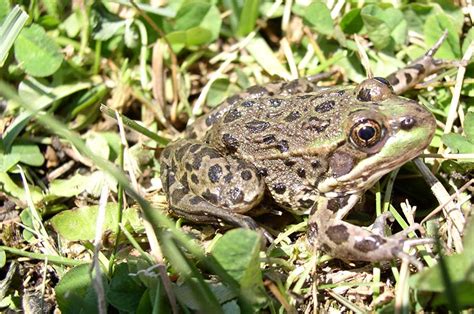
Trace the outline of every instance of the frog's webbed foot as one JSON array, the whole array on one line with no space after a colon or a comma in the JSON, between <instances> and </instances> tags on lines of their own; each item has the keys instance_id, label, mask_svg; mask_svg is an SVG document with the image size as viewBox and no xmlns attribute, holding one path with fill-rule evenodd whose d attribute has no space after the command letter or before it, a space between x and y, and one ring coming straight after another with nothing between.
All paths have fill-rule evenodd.
<instances>
[{"instance_id":1,"label":"frog's webbed foot","mask_svg":"<svg viewBox=\"0 0 474 314\"><path fill-rule=\"evenodd\" d=\"M385 213L377 218L371 230L356 226L341 220L336 213L324 207L325 200L319 201L323 206L318 205L318 208L310 219L308 227L308 239L315 245L319 247L324 251L333 256L345 260L374 261L385 261L397 258L406 259L411 263L417 267L421 267L421 263L414 257L404 252L406 248L417 245L433 243L432 239L421 238L417 239L407 239L409 233L419 229L420 225L415 225L392 236L385 236L384 232L386 221L391 218L391 213Z\"/></svg>"},{"instance_id":2,"label":"frog's webbed foot","mask_svg":"<svg viewBox=\"0 0 474 314\"><path fill-rule=\"evenodd\" d=\"M458 61L435 59L434 56L444 41L446 40L448 34L446 30L435 44L421 57L408 64L407 66L391 74L386 78L392 86L396 94L401 94L410 89L420 82L426 77L439 71L444 68L454 67L460 65L462 61Z\"/></svg>"},{"instance_id":3,"label":"frog's webbed foot","mask_svg":"<svg viewBox=\"0 0 474 314\"><path fill-rule=\"evenodd\" d=\"M175 215L199 223L220 224L224 223L250 229L259 229L258 224L250 217L243 214L259 203L264 193L264 185L254 166L246 162L222 156L217 150L201 142L193 140L181 140L167 147L163 152L160 160L161 168L161 178L164 191L168 194L169 209ZM264 233L264 237L271 238L268 233Z\"/></svg>"}]
</instances>

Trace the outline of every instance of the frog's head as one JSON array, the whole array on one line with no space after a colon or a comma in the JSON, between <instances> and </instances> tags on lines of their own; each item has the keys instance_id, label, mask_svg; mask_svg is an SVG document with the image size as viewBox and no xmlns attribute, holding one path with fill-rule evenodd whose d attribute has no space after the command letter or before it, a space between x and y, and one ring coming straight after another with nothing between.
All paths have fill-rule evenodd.
<instances>
[{"instance_id":1,"label":"frog's head","mask_svg":"<svg viewBox=\"0 0 474 314\"><path fill-rule=\"evenodd\" d=\"M435 132L436 124L433 115L425 108L416 102L396 95L388 82L382 78L366 79L353 90L353 101L344 122L344 130L343 139L338 146L329 156L330 177L320 183L319 190L324 193L348 194L359 193L371 187L375 181L388 172L398 167L420 154L429 144Z\"/></svg>"}]
</instances>

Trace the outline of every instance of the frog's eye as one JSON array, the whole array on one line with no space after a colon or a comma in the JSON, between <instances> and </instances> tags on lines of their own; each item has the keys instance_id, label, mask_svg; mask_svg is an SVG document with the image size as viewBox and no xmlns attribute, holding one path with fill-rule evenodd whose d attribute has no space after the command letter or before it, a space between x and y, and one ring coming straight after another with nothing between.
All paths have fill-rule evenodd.
<instances>
[{"instance_id":1,"label":"frog's eye","mask_svg":"<svg viewBox=\"0 0 474 314\"><path fill-rule=\"evenodd\" d=\"M368 148L378 143L382 136L382 129L380 125L376 121L372 120L364 120L359 122L353 126L350 133L350 137L353 143L358 146L364 148Z\"/></svg>"}]
</instances>

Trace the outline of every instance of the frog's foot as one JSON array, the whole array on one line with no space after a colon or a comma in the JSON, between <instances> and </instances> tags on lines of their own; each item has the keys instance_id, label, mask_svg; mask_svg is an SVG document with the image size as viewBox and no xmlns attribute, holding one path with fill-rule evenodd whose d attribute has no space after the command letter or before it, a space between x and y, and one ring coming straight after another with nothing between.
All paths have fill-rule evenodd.
<instances>
[{"instance_id":1,"label":"frog's foot","mask_svg":"<svg viewBox=\"0 0 474 314\"><path fill-rule=\"evenodd\" d=\"M410 89L420 82L426 77L441 70L440 69L458 66L461 62L456 61L437 59L433 58L435 54L446 39L448 34L446 30L435 44L421 57L415 60L403 68L391 74L386 78L392 86L396 94L401 94Z\"/></svg>"},{"instance_id":2,"label":"frog's foot","mask_svg":"<svg viewBox=\"0 0 474 314\"><path fill-rule=\"evenodd\" d=\"M169 146L163 151L161 159L161 177L164 191L168 194L169 209L174 214L197 223L207 223L219 225L223 223L250 229L258 229L257 223L251 218L243 214L259 203L264 194L264 185L254 166L246 162L222 156L217 150L201 142L193 140L181 140ZM267 238L270 235L263 233Z\"/></svg>"}]
</instances>

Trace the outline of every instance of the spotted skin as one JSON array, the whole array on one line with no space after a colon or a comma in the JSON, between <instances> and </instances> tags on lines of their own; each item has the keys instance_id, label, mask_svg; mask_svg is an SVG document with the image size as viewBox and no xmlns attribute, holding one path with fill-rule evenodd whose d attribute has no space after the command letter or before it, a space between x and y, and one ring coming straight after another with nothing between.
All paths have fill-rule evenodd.
<instances>
[{"instance_id":1,"label":"spotted skin","mask_svg":"<svg viewBox=\"0 0 474 314\"><path fill-rule=\"evenodd\" d=\"M368 79L353 87L317 87L315 78L304 78L290 82L272 83L262 86L254 86L239 94L231 97L214 110L198 119L187 129L185 138L172 143L163 151L160 159L163 187L168 197L170 211L175 215L198 223L227 224L249 228L258 228L250 215L266 197L272 199L272 203L298 214L310 214L308 229L309 242L336 257L352 260L379 261L401 256L406 234L386 237L379 226L386 222L379 218L373 231L347 223L343 219L358 201L362 194L382 176L418 155L430 142L436 127L432 114L414 101L398 96L403 91L411 87L443 63L433 58L436 46L423 57L385 79L379 78Z\"/></svg>"}]
</instances>

